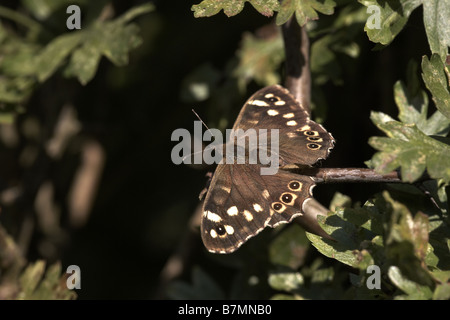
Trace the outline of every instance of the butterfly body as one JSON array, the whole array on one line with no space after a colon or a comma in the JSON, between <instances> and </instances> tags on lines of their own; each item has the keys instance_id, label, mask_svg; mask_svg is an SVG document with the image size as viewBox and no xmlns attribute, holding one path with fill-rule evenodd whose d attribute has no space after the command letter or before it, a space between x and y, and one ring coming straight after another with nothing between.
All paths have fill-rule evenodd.
<instances>
[{"instance_id":1,"label":"butterfly body","mask_svg":"<svg viewBox=\"0 0 450 320\"><path fill-rule=\"evenodd\" d=\"M261 130L278 129L278 141L273 141L273 136L266 134L267 143L263 145L254 145L246 148L247 154L244 163L225 161L217 166L204 201L201 228L201 235L206 248L212 253L231 253L252 237L268 226L275 227L280 224L290 222L297 217L302 217L305 203L312 198L312 189L315 184L311 177L296 174L280 169L273 174L263 175L260 170L267 165L260 163L249 163L248 158L252 151L259 151L272 145L276 142L278 146L277 155L279 166L293 165L308 166L326 158L334 144L334 139L322 126L310 120L308 114L289 92L283 87L276 85L261 89L248 99L238 116L233 127L233 131L254 129Z\"/></svg>"}]
</instances>

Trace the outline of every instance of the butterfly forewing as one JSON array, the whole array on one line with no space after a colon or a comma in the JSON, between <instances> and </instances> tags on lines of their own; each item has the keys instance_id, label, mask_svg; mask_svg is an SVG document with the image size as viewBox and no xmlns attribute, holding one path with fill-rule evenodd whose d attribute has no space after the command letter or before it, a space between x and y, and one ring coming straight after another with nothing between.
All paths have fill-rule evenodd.
<instances>
[{"instance_id":1,"label":"butterfly forewing","mask_svg":"<svg viewBox=\"0 0 450 320\"><path fill-rule=\"evenodd\" d=\"M334 138L321 125L316 123L309 118L308 114L296 99L290 94L288 90L278 85L274 85L260 90L248 99L241 111L233 127L233 130L240 129L246 130L250 128L265 129L279 129L279 144L280 164L281 166L289 164L312 165L320 159L325 159L329 153L334 144Z\"/></svg>"},{"instance_id":2,"label":"butterfly forewing","mask_svg":"<svg viewBox=\"0 0 450 320\"><path fill-rule=\"evenodd\" d=\"M204 244L209 251L219 253L231 253L241 246L247 240L261 231L267 226L274 227L281 223L290 222L293 218L302 216L304 202L311 198L314 181L309 177L281 170L271 175L261 175L261 164L250 164L247 160L246 164L218 164L204 201L201 233ZM261 89L248 99L237 118L232 130L265 129L278 129L278 153L280 166L291 164L312 165L320 159L326 158L334 144L334 139L322 126L310 120L308 114L289 92L289 91L278 85ZM269 149L272 144L271 135L267 134L268 145L253 147L258 149L265 148Z\"/></svg>"}]
</instances>

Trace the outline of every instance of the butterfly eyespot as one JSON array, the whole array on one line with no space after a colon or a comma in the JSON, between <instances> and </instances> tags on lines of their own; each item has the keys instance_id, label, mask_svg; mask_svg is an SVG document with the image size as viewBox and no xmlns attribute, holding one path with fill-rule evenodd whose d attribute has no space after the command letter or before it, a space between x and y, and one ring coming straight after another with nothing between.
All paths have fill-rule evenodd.
<instances>
[{"instance_id":1,"label":"butterfly eyespot","mask_svg":"<svg viewBox=\"0 0 450 320\"><path fill-rule=\"evenodd\" d=\"M281 213L286 209L285 205L279 202L274 202L276 203L272 203L272 207L276 212Z\"/></svg>"},{"instance_id":2,"label":"butterfly eyespot","mask_svg":"<svg viewBox=\"0 0 450 320\"><path fill-rule=\"evenodd\" d=\"M321 146L317 144L313 143L308 143L307 146L309 149L316 150L321 148Z\"/></svg>"},{"instance_id":3,"label":"butterfly eyespot","mask_svg":"<svg viewBox=\"0 0 450 320\"><path fill-rule=\"evenodd\" d=\"M283 194L281 197L281 201L285 203L289 203L291 202L293 197L292 196L291 194L287 193Z\"/></svg>"},{"instance_id":4,"label":"butterfly eyespot","mask_svg":"<svg viewBox=\"0 0 450 320\"><path fill-rule=\"evenodd\" d=\"M280 197L280 199L284 204L292 206L293 204L294 206L294 202L297 198L297 195L291 193L285 192L287 193L283 193Z\"/></svg>"},{"instance_id":5,"label":"butterfly eyespot","mask_svg":"<svg viewBox=\"0 0 450 320\"><path fill-rule=\"evenodd\" d=\"M315 141L320 142L322 141L322 138L316 137L307 137L307 140L311 141Z\"/></svg>"},{"instance_id":6,"label":"butterfly eyespot","mask_svg":"<svg viewBox=\"0 0 450 320\"><path fill-rule=\"evenodd\" d=\"M221 236L225 235L226 231L225 227L222 225L220 225L215 228L216 232L219 236Z\"/></svg>"},{"instance_id":7,"label":"butterfly eyespot","mask_svg":"<svg viewBox=\"0 0 450 320\"><path fill-rule=\"evenodd\" d=\"M293 191L296 191L301 189L302 185L300 182L296 181L291 181L288 186L289 189Z\"/></svg>"},{"instance_id":8,"label":"butterfly eyespot","mask_svg":"<svg viewBox=\"0 0 450 320\"><path fill-rule=\"evenodd\" d=\"M305 131L304 134L308 136L317 136L320 134L316 131Z\"/></svg>"}]
</instances>

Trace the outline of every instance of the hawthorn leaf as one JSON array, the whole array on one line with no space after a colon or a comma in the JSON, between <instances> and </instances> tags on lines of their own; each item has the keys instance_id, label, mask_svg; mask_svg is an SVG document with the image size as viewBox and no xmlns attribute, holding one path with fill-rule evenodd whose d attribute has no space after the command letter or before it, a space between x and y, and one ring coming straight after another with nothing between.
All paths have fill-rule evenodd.
<instances>
[{"instance_id":1,"label":"hawthorn leaf","mask_svg":"<svg viewBox=\"0 0 450 320\"><path fill-rule=\"evenodd\" d=\"M372 15L379 15L379 17L373 17L379 19L379 25L372 25L372 20L369 12L368 15L368 19L364 28L367 35L372 42L379 43L383 45L387 45L392 42L394 38L398 35L406 24L410 15L416 8L422 4L422 0L397 0L393 1L377 0L357 0L369 9L372 8L378 8L379 11L372 13Z\"/></svg>"},{"instance_id":2,"label":"hawthorn leaf","mask_svg":"<svg viewBox=\"0 0 450 320\"><path fill-rule=\"evenodd\" d=\"M450 120L450 95L449 74L448 70L442 62L438 54L433 54L429 61L426 56L423 57L422 62L422 77L428 90L432 93L432 97L438 110Z\"/></svg>"},{"instance_id":3,"label":"hawthorn leaf","mask_svg":"<svg viewBox=\"0 0 450 320\"><path fill-rule=\"evenodd\" d=\"M316 0L284 0L281 5L281 7L276 19L276 24L281 25L285 23L295 14L295 17L299 25L302 26L306 24L310 20L315 20L319 19L318 12L328 15L334 14L334 8L336 5L335 1L331 0L320 1Z\"/></svg>"},{"instance_id":4,"label":"hawthorn leaf","mask_svg":"<svg viewBox=\"0 0 450 320\"><path fill-rule=\"evenodd\" d=\"M277 36L266 38L258 38L250 33L244 33L241 47L237 54L239 60L238 64L233 73L234 76L238 78L238 83L240 88L244 88L247 83L254 79L259 84L266 86L278 83L280 82L278 69L284 59L283 41L281 36Z\"/></svg>"},{"instance_id":5,"label":"hawthorn leaf","mask_svg":"<svg viewBox=\"0 0 450 320\"><path fill-rule=\"evenodd\" d=\"M405 124L391 119L382 113L372 112L371 119L378 128L384 132L390 138L382 137L373 137L369 139L369 144L379 152L374 155L368 164L378 172L382 173L386 173L400 167L403 181L412 182L418 179L426 168L431 177L436 179L443 178L445 182L450 182L450 146L445 143L426 135L413 124Z\"/></svg>"},{"instance_id":6,"label":"hawthorn leaf","mask_svg":"<svg viewBox=\"0 0 450 320\"><path fill-rule=\"evenodd\" d=\"M274 11L278 11L279 7L279 2L276 0L204 0L200 3L192 6L191 9L194 13L194 17L198 18L201 17L209 17L215 15L223 10L225 14L229 17L234 16L241 12L244 7L246 1L250 2L255 9L260 13L265 16L270 17L273 15Z\"/></svg>"}]
</instances>

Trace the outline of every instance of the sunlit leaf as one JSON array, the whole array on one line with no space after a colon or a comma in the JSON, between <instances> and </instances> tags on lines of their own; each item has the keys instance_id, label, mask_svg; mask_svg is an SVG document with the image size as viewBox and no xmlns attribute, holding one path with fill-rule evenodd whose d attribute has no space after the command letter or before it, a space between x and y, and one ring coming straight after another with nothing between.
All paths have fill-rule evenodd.
<instances>
[{"instance_id":1,"label":"sunlit leaf","mask_svg":"<svg viewBox=\"0 0 450 320\"><path fill-rule=\"evenodd\" d=\"M434 101L438 110L450 120L450 86L448 77L448 69L444 65L438 55L433 54L430 60L425 56L423 57L422 62L423 79L428 89L432 94L433 101Z\"/></svg>"},{"instance_id":2,"label":"sunlit leaf","mask_svg":"<svg viewBox=\"0 0 450 320\"><path fill-rule=\"evenodd\" d=\"M269 284L273 289L283 291L291 291L296 289L304 283L303 276L297 272L294 273L290 272L285 273L274 273L270 274L268 280Z\"/></svg>"},{"instance_id":3,"label":"sunlit leaf","mask_svg":"<svg viewBox=\"0 0 450 320\"><path fill-rule=\"evenodd\" d=\"M317 1L319 0L283 0L280 10L277 16L276 21L277 25L281 25L287 22L291 16L295 14L295 17L299 25L302 26L306 24L310 20L317 20L319 17L318 12L328 15L334 14L334 8L336 4L333 0Z\"/></svg>"},{"instance_id":4,"label":"sunlit leaf","mask_svg":"<svg viewBox=\"0 0 450 320\"><path fill-rule=\"evenodd\" d=\"M391 266L389 269L388 274L391 281L407 295L402 295L397 297L397 299L410 299L414 300L421 299L421 300L425 299L429 299L433 296L430 287L422 285L410 280L404 276L399 268L395 266Z\"/></svg>"},{"instance_id":5,"label":"sunlit leaf","mask_svg":"<svg viewBox=\"0 0 450 320\"><path fill-rule=\"evenodd\" d=\"M376 8L377 10L372 13L367 13L368 19L364 29L371 41L387 45L399 34L406 24L410 15L416 8L422 4L422 0L398 0L394 1L376 0L357 0L366 7ZM373 19L379 18L379 26L372 22L371 15L379 15L380 17L374 16Z\"/></svg>"},{"instance_id":6,"label":"sunlit leaf","mask_svg":"<svg viewBox=\"0 0 450 320\"><path fill-rule=\"evenodd\" d=\"M386 173L400 167L402 180L412 182L418 179L424 173L425 167L432 178L442 178L449 183L450 179L450 146L426 135L414 125L410 124L405 124L390 119L381 113L372 112L371 119L389 138L381 137L374 137L370 138L369 143L373 148L380 151L373 156L371 160L370 165L380 172Z\"/></svg>"},{"instance_id":7,"label":"sunlit leaf","mask_svg":"<svg viewBox=\"0 0 450 320\"><path fill-rule=\"evenodd\" d=\"M430 49L433 54L439 54L442 61L445 61L448 52L448 48L450 45L450 27L449 23L450 19L450 0L422 0L423 4L424 25Z\"/></svg>"},{"instance_id":8,"label":"sunlit leaf","mask_svg":"<svg viewBox=\"0 0 450 320\"><path fill-rule=\"evenodd\" d=\"M218 13L223 10L225 14L229 17L233 16L241 12L244 7L246 1L251 3L255 9L263 15L270 17L273 13L279 9L279 2L276 0L204 0L199 4L193 5L191 10L194 11L194 15L196 18L201 17L209 17L214 15Z\"/></svg>"},{"instance_id":9,"label":"sunlit leaf","mask_svg":"<svg viewBox=\"0 0 450 320\"><path fill-rule=\"evenodd\" d=\"M280 81L277 70L284 59L283 40L279 35L268 38L258 38L249 33L245 33L243 38L241 47L238 53L239 63L234 71L233 75L238 78L239 85L242 89L249 81L253 80L263 86L266 86L279 83Z\"/></svg>"}]
</instances>

